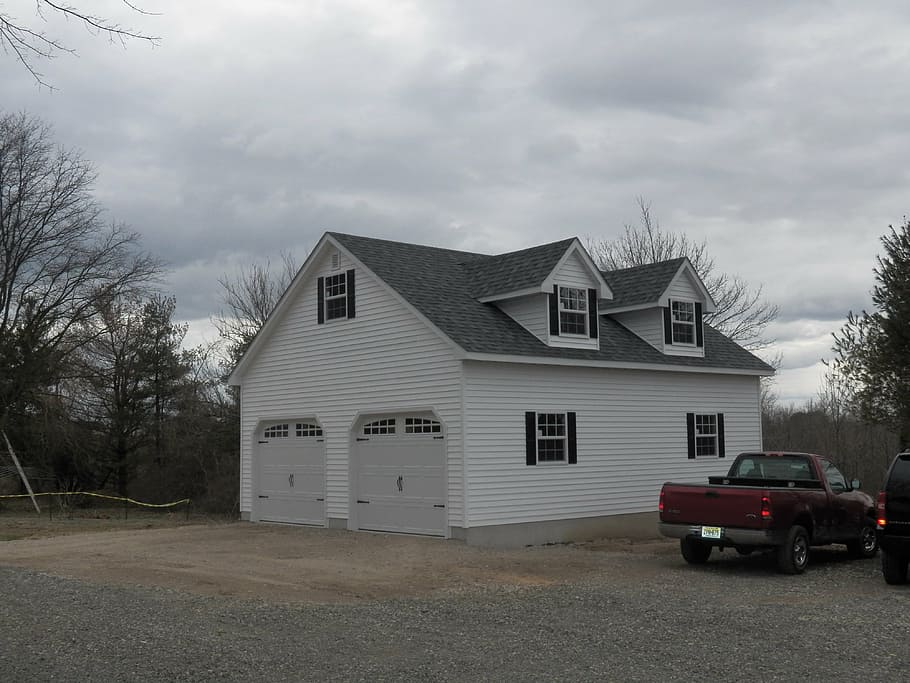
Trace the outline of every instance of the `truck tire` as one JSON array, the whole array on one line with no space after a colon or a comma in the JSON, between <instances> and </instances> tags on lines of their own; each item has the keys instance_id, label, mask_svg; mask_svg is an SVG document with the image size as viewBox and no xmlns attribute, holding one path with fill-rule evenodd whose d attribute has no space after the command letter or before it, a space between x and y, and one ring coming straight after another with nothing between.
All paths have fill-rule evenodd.
<instances>
[{"instance_id":1,"label":"truck tire","mask_svg":"<svg viewBox=\"0 0 910 683\"><path fill-rule=\"evenodd\" d=\"M901 585L907 582L908 558L898 557L883 550L882 555L882 571L885 582L890 585Z\"/></svg>"},{"instance_id":2,"label":"truck tire","mask_svg":"<svg viewBox=\"0 0 910 683\"><path fill-rule=\"evenodd\" d=\"M874 557L878 550L878 546L875 528L875 522L867 519L860 532L859 538L846 544L849 554L855 558L866 559Z\"/></svg>"},{"instance_id":3,"label":"truck tire","mask_svg":"<svg viewBox=\"0 0 910 683\"><path fill-rule=\"evenodd\" d=\"M809 554L809 535L805 528L799 525L794 525L789 531L785 543L778 550L778 567L781 572L787 574L800 574L804 572L808 564Z\"/></svg>"},{"instance_id":4,"label":"truck tire","mask_svg":"<svg viewBox=\"0 0 910 683\"><path fill-rule=\"evenodd\" d=\"M703 564L707 562L712 550L711 546L691 538L684 538L680 540L681 554L688 564Z\"/></svg>"}]
</instances>

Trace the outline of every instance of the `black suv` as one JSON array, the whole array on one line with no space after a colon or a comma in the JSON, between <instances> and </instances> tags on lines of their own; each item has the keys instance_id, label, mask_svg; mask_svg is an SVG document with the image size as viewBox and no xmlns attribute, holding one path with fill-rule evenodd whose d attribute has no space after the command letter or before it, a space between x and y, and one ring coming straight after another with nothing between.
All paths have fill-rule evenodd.
<instances>
[{"instance_id":1,"label":"black suv","mask_svg":"<svg viewBox=\"0 0 910 683\"><path fill-rule=\"evenodd\" d=\"M905 584L908 579L908 562L910 562L910 453L900 453L895 458L888 472L883 489L879 494L876 508L878 541L882 552L882 571L887 584Z\"/></svg>"}]
</instances>

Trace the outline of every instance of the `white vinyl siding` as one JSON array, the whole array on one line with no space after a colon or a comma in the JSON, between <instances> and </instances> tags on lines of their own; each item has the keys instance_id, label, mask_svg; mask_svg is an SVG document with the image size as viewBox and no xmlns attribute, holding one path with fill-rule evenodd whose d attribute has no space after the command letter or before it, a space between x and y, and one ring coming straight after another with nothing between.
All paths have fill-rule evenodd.
<instances>
[{"instance_id":1,"label":"white vinyl siding","mask_svg":"<svg viewBox=\"0 0 910 683\"><path fill-rule=\"evenodd\" d=\"M331 275L330 249L326 249L286 312L243 377L241 399L241 512L250 512L253 501L251 455L261 423L290 422L293 416L314 415L323 428L326 448L326 517L350 519L348 453L352 427L358 415L403 413L434 409L445 424L449 525L461 526L463 517L461 498L463 469L462 454L460 367L451 347L381 285L375 278L341 254L340 269L355 268L357 281L357 317L330 325L317 325L317 277Z\"/></svg>"},{"instance_id":2,"label":"white vinyl siding","mask_svg":"<svg viewBox=\"0 0 910 683\"><path fill-rule=\"evenodd\" d=\"M671 283L668 292L669 298L679 299L691 301L701 300L702 296L699 290L693 282L687 271L685 270L678 274ZM665 301L660 303L665 306Z\"/></svg>"},{"instance_id":3,"label":"white vinyl siding","mask_svg":"<svg viewBox=\"0 0 910 683\"><path fill-rule=\"evenodd\" d=\"M553 280L556 285L563 287L587 289L597 287L597 282L591 274L575 250L573 251L559 269L554 273ZM595 349L599 348L599 338L564 336L549 335L549 346L568 348L580 348ZM546 328L549 333L549 323Z\"/></svg>"},{"instance_id":4,"label":"white vinyl siding","mask_svg":"<svg viewBox=\"0 0 910 683\"><path fill-rule=\"evenodd\" d=\"M658 350L663 351L664 341L662 310L656 307L649 309L632 311L616 314L610 316L615 320Z\"/></svg>"},{"instance_id":5,"label":"white vinyl siding","mask_svg":"<svg viewBox=\"0 0 910 683\"><path fill-rule=\"evenodd\" d=\"M504 312L543 342L547 343L549 322L548 315L548 298L546 294L540 293L499 301L496 305Z\"/></svg>"},{"instance_id":6,"label":"white vinyl siding","mask_svg":"<svg viewBox=\"0 0 910 683\"><path fill-rule=\"evenodd\" d=\"M467 507L471 527L655 511L661 485L667 481L702 482L710 475L724 474L737 452L761 449L758 377L670 372L539 366L465 361L465 453L468 482ZM526 467L525 411L542 412L576 411L577 464L562 468ZM686 413L725 413L726 458L687 459Z\"/></svg>"}]
</instances>

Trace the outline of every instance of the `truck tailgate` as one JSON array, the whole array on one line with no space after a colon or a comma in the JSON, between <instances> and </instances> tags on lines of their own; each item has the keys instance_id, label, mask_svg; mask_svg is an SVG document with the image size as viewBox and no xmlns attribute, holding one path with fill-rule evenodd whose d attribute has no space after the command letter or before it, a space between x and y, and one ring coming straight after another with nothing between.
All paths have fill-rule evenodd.
<instances>
[{"instance_id":1,"label":"truck tailgate","mask_svg":"<svg viewBox=\"0 0 910 683\"><path fill-rule=\"evenodd\" d=\"M761 500L765 492L762 488L752 487L688 485L667 483L664 487L664 508L660 519L664 522L761 529Z\"/></svg>"}]
</instances>

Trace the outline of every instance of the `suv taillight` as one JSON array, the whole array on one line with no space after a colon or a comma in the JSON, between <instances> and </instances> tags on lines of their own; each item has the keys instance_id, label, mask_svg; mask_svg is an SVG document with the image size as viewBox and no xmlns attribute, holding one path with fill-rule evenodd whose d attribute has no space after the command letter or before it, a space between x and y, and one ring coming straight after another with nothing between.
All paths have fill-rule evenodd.
<instances>
[{"instance_id":1,"label":"suv taillight","mask_svg":"<svg viewBox=\"0 0 910 683\"><path fill-rule=\"evenodd\" d=\"M664 509L664 493L663 489L662 489L659 496L659 502L658 509L659 513L663 513Z\"/></svg>"},{"instance_id":2,"label":"suv taillight","mask_svg":"<svg viewBox=\"0 0 910 683\"><path fill-rule=\"evenodd\" d=\"M762 520L770 520L772 517L771 513L770 500L768 496L762 496L761 500L761 504L760 515Z\"/></svg>"},{"instance_id":3,"label":"suv taillight","mask_svg":"<svg viewBox=\"0 0 910 683\"><path fill-rule=\"evenodd\" d=\"M878 496L876 507L877 526L880 528L884 528L887 522L885 509L886 507L886 492L881 491Z\"/></svg>"}]
</instances>

